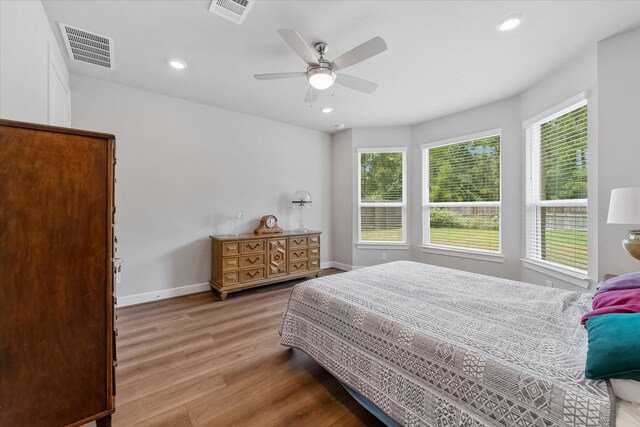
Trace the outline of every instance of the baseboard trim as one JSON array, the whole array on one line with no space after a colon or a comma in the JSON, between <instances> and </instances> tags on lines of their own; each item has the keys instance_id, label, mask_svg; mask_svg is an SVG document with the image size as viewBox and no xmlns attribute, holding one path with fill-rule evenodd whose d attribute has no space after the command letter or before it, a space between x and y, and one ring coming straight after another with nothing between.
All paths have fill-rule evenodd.
<instances>
[{"instance_id":1,"label":"baseboard trim","mask_svg":"<svg viewBox=\"0 0 640 427\"><path fill-rule=\"evenodd\" d=\"M336 263L335 261L330 263L332 268L341 269L339 270L349 271L353 270L353 267L349 265L337 262Z\"/></svg>"},{"instance_id":2,"label":"baseboard trim","mask_svg":"<svg viewBox=\"0 0 640 427\"><path fill-rule=\"evenodd\" d=\"M159 290L151 292L118 297L117 302L118 307L122 307L140 304L153 301L171 298L191 294L203 292L210 290L210 284L208 283L195 284L174 288Z\"/></svg>"},{"instance_id":3,"label":"baseboard trim","mask_svg":"<svg viewBox=\"0 0 640 427\"><path fill-rule=\"evenodd\" d=\"M124 307L134 305L165 299L191 294L203 292L210 290L210 285L207 281L207 283L196 284L144 293L117 297L118 307ZM335 268L346 271L351 271L354 267L344 264L331 261L327 262L321 263L321 269L331 268Z\"/></svg>"}]
</instances>

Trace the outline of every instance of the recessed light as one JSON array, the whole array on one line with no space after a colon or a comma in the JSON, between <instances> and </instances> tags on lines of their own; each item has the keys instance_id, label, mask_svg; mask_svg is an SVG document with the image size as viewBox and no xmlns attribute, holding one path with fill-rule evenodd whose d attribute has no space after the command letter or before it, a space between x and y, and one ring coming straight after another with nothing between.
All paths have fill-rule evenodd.
<instances>
[{"instance_id":1,"label":"recessed light","mask_svg":"<svg viewBox=\"0 0 640 427\"><path fill-rule=\"evenodd\" d=\"M333 110L333 108L331 107L323 107L321 111L326 114L331 113Z\"/></svg>"},{"instance_id":2,"label":"recessed light","mask_svg":"<svg viewBox=\"0 0 640 427\"><path fill-rule=\"evenodd\" d=\"M170 66L176 69L182 70L187 68L187 64L185 62L175 59L171 59L167 60L167 62Z\"/></svg>"},{"instance_id":3,"label":"recessed light","mask_svg":"<svg viewBox=\"0 0 640 427\"><path fill-rule=\"evenodd\" d=\"M499 22L495 29L502 32L510 31L514 29L520 25L522 21L521 15L514 15L506 18Z\"/></svg>"},{"instance_id":4,"label":"recessed light","mask_svg":"<svg viewBox=\"0 0 640 427\"><path fill-rule=\"evenodd\" d=\"M340 123L342 124L337 124L334 126L338 129L344 129L345 125L346 124L344 124Z\"/></svg>"}]
</instances>

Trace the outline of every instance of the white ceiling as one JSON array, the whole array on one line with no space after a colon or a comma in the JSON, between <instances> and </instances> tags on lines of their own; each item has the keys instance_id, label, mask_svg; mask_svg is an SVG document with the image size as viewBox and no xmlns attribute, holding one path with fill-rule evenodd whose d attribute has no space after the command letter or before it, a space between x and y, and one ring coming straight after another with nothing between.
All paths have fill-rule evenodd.
<instances>
[{"instance_id":1,"label":"white ceiling","mask_svg":"<svg viewBox=\"0 0 640 427\"><path fill-rule=\"evenodd\" d=\"M210 1L48 1L43 3L61 48L66 53L56 21L114 38L115 70L108 70L66 59L70 72L89 76L146 90L332 133L337 123L343 123L348 127L382 126L412 124L508 97L521 92L598 41L640 24L640 1L329 1L257 1L241 26L208 12ZM305 71L306 65L283 41L276 32L280 28L295 28L310 45L320 40L329 43L328 60L379 34L386 42L389 50L343 72L379 83L379 89L372 95L362 94L341 86L335 86L334 96L327 90L312 107L303 101L308 85L305 79L264 81L253 80L253 73ZM500 33L494 28L500 20L512 14L523 14L523 24L512 32ZM184 72L171 69L164 61L173 57L183 59L189 66ZM323 106L334 106L334 113L324 115L320 110Z\"/></svg>"}]
</instances>

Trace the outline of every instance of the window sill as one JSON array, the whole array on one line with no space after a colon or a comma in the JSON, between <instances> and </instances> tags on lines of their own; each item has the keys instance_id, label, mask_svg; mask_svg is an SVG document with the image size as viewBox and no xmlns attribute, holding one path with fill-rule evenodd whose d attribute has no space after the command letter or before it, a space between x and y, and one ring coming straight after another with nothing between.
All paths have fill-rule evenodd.
<instances>
[{"instance_id":1,"label":"window sill","mask_svg":"<svg viewBox=\"0 0 640 427\"><path fill-rule=\"evenodd\" d=\"M571 284L577 286L588 289L591 281L586 274L575 271L551 264L535 260L527 259L522 259L523 266L526 268L555 278Z\"/></svg>"},{"instance_id":2,"label":"window sill","mask_svg":"<svg viewBox=\"0 0 640 427\"><path fill-rule=\"evenodd\" d=\"M500 263L504 263L505 257L503 254L490 252L469 250L430 245L424 245L420 247L423 253L427 253L471 259Z\"/></svg>"},{"instance_id":3,"label":"window sill","mask_svg":"<svg viewBox=\"0 0 640 427\"><path fill-rule=\"evenodd\" d=\"M410 245L406 243L379 242L358 242L354 244L357 249L361 249L380 250L380 249L387 250L409 250Z\"/></svg>"}]
</instances>

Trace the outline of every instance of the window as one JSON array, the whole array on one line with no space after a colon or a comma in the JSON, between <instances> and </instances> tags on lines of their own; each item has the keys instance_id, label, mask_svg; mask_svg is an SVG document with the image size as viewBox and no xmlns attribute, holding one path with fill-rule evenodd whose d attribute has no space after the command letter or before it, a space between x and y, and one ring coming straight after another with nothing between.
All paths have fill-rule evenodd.
<instances>
[{"instance_id":1,"label":"window","mask_svg":"<svg viewBox=\"0 0 640 427\"><path fill-rule=\"evenodd\" d=\"M424 179L423 196L423 244L428 247L500 254L501 249L500 226L501 207L500 188L500 130L497 130L444 142L423 145L423 175Z\"/></svg>"},{"instance_id":2,"label":"window","mask_svg":"<svg viewBox=\"0 0 640 427\"><path fill-rule=\"evenodd\" d=\"M583 100L529 125L525 125L527 137L527 203L526 210L527 232L527 259L555 268L566 269L579 273L586 274L588 268L587 219L587 101Z\"/></svg>"},{"instance_id":3,"label":"window","mask_svg":"<svg viewBox=\"0 0 640 427\"><path fill-rule=\"evenodd\" d=\"M358 198L359 242L372 243L406 243L407 228L406 199L406 148L392 148L390 149L358 149Z\"/></svg>"}]
</instances>

